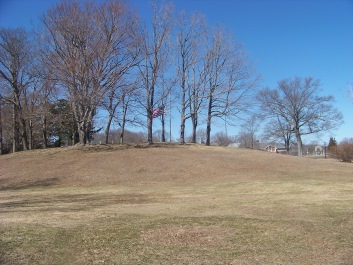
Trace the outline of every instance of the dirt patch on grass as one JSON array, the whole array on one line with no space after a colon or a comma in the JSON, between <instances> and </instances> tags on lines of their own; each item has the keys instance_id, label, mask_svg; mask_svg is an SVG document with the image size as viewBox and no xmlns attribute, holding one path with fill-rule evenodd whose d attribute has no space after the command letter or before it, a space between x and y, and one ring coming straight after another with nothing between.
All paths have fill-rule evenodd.
<instances>
[{"instance_id":1,"label":"dirt patch on grass","mask_svg":"<svg viewBox=\"0 0 353 265\"><path fill-rule=\"evenodd\" d=\"M195 246L212 246L229 245L231 236L230 235L231 230L215 226L171 226L163 228L146 232L141 235L141 239L143 243L147 242L152 245L156 244L161 245L172 245Z\"/></svg>"}]
</instances>

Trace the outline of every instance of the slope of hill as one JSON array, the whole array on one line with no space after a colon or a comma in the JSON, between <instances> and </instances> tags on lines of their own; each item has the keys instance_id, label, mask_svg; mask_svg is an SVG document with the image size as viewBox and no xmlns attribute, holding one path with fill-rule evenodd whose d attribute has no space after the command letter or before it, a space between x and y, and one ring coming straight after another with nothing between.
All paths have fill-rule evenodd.
<instances>
[{"instance_id":1,"label":"slope of hill","mask_svg":"<svg viewBox=\"0 0 353 265\"><path fill-rule=\"evenodd\" d=\"M157 144L151 147L145 145L105 146L106 145L76 148L62 148L21 152L0 157L0 189L23 188L28 187L57 185L61 186L80 185L86 186L123 185L153 184L157 182L170 183L184 185L190 182L216 182L227 179L241 181L263 179L304 178L310 171L310 177L331 178L333 173L336 179L345 178L352 172L352 165L338 162L334 160L317 160L274 154L258 151L239 149L231 149L219 147L209 147L194 145L181 146L179 145Z\"/></svg>"},{"instance_id":2,"label":"slope of hill","mask_svg":"<svg viewBox=\"0 0 353 265\"><path fill-rule=\"evenodd\" d=\"M250 264L353 264L353 225L352 220L353 206L353 164L341 163L334 160L301 158L258 151L194 145L185 146L164 144L140 145L93 146L27 151L0 157L0 264Z\"/></svg>"}]
</instances>

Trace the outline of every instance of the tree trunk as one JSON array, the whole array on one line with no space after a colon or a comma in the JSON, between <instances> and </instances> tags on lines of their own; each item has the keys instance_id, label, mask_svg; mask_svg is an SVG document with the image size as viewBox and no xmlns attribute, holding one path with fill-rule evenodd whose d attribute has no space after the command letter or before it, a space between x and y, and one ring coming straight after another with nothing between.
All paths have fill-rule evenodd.
<instances>
[{"instance_id":1,"label":"tree trunk","mask_svg":"<svg viewBox=\"0 0 353 265\"><path fill-rule=\"evenodd\" d=\"M19 141L19 134L18 117L18 113L16 104L13 104L13 127L12 129L13 133L12 138L13 136L12 143L13 147L12 148L13 153L17 152L18 151Z\"/></svg>"},{"instance_id":2,"label":"tree trunk","mask_svg":"<svg viewBox=\"0 0 353 265\"><path fill-rule=\"evenodd\" d=\"M285 146L286 148L286 152L288 156L290 153L290 143L288 142L286 142Z\"/></svg>"},{"instance_id":3,"label":"tree trunk","mask_svg":"<svg viewBox=\"0 0 353 265\"><path fill-rule=\"evenodd\" d=\"M298 132L296 132L297 144L298 152L298 156L301 157L302 157L303 153L302 155L302 145L301 134Z\"/></svg>"},{"instance_id":4,"label":"tree trunk","mask_svg":"<svg viewBox=\"0 0 353 265\"><path fill-rule=\"evenodd\" d=\"M192 127L192 138L191 142L194 143L198 142L197 141L197 128L198 122L197 115L196 113L192 113L191 115Z\"/></svg>"},{"instance_id":5,"label":"tree trunk","mask_svg":"<svg viewBox=\"0 0 353 265\"><path fill-rule=\"evenodd\" d=\"M210 141L211 125L211 120L209 120L207 121L206 134L206 145L209 146L210 146Z\"/></svg>"},{"instance_id":6,"label":"tree trunk","mask_svg":"<svg viewBox=\"0 0 353 265\"><path fill-rule=\"evenodd\" d=\"M110 128L113 117L113 115L111 114L109 114L108 121L105 131L105 144L108 144L109 142L109 138Z\"/></svg>"},{"instance_id":7,"label":"tree trunk","mask_svg":"<svg viewBox=\"0 0 353 265\"><path fill-rule=\"evenodd\" d=\"M76 139L77 133L75 129L75 127L73 124L72 131L72 139L71 144L73 147L76 143Z\"/></svg>"},{"instance_id":8,"label":"tree trunk","mask_svg":"<svg viewBox=\"0 0 353 265\"><path fill-rule=\"evenodd\" d=\"M120 135L120 139L119 140L120 144L124 144L124 137L125 129L125 125L122 125Z\"/></svg>"},{"instance_id":9,"label":"tree trunk","mask_svg":"<svg viewBox=\"0 0 353 265\"><path fill-rule=\"evenodd\" d=\"M93 122L93 118L95 114L95 109L90 108L80 112L85 114L81 116L78 110L75 111L75 119L77 122L78 131L79 137L79 143L82 145L90 144L92 139Z\"/></svg>"},{"instance_id":10,"label":"tree trunk","mask_svg":"<svg viewBox=\"0 0 353 265\"><path fill-rule=\"evenodd\" d=\"M209 146L210 144L210 140L211 126L212 110L212 104L213 96L212 98L212 93L211 91L209 98L208 111L207 120L206 137L206 145Z\"/></svg>"},{"instance_id":11,"label":"tree trunk","mask_svg":"<svg viewBox=\"0 0 353 265\"><path fill-rule=\"evenodd\" d=\"M290 153L290 136L286 136L288 137L284 137L285 146L287 154L288 156Z\"/></svg>"},{"instance_id":12,"label":"tree trunk","mask_svg":"<svg viewBox=\"0 0 353 265\"><path fill-rule=\"evenodd\" d=\"M126 119L128 104L125 104L125 96L123 96L122 101L122 105L123 109L122 118L121 130L120 137L120 144L123 144L124 142L124 137L125 129Z\"/></svg>"},{"instance_id":13,"label":"tree trunk","mask_svg":"<svg viewBox=\"0 0 353 265\"><path fill-rule=\"evenodd\" d=\"M183 115L181 117L180 132L180 144L185 144L185 119Z\"/></svg>"},{"instance_id":14,"label":"tree trunk","mask_svg":"<svg viewBox=\"0 0 353 265\"><path fill-rule=\"evenodd\" d=\"M81 145L85 145L86 143L85 135L85 131L83 129L79 129L79 142Z\"/></svg>"},{"instance_id":15,"label":"tree trunk","mask_svg":"<svg viewBox=\"0 0 353 265\"><path fill-rule=\"evenodd\" d=\"M87 126L86 121L79 121L77 125L78 125L79 142L79 144L84 145L87 143Z\"/></svg>"},{"instance_id":16,"label":"tree trunk","mask_svg":"<svg viewBox=\"0 0 353 265\"><path fill-rule=\"evenodd\" d=\"M197 139L197 126L198 120L196 106L196 93L195 86L196 88L195 75L195 68L193 68L193 80L192 97L192 101L190 104L190 110L192 125L192 138L191 142L194 143L196 143Z\"/></svg>"},{"instance_id":17,"label":"tree trunk","mask_svg":"<svg viewBox=\"0 0 353 265\"><path fill-rule=\"evenodd\" d=\"M186 108L185 103L186 105L185 100L186 95L185 90L185 70L183 66L183 72L181 88L182 92L181 101L181 115L180 132L180 142L181 144L185 144L185 112Z\"/></svg>"},{"instance_id":18,"label":"tree trunk","mask_svg":"<svg viewBox=\"0 0 353 265\"><path fill-rule=\"evenodd\" d=\"M192 136L192 143L196 143L197 141L197 121L195 124L193 121Z\"/></svg>"},{"instance_id":19,"label":"tree trunk","mask_svg":"<svg viewBox=\"0 0 353 265\"><path fill-rule=\"evenodd\" d=\"M111 124L112 120L114 116L115 110L117 106L116 104L113 109L113 104L114 92L113 90L109 96L109 103L108 110L109 114L108 121L105 131L105 144L108 144L109 142L109 136Z\"/></svg>"},{"instance_id":20,"label":"tree trunk","mask_svg":"<svg viewBox=\"0 0 353 265\"><path fill-rule=\"evenodd\" d=\"M94 110L90 111L87 123L86 132L86 144L90 144L89 145L92 143L93 135L94 124L93 123Z\"/></svg>"},{"instance_id":21,"label":"tree trunk","mask_svg":"<svg viewBox=\"0 0 353 265\"><path fill-rule=\"evenodd\" d=\"M21 126L22 124L21 129L22 129L21 136L22 140L23 150L29 150L29 146L27 130L26 122L24 118L21 118Z\"/></svg>"},{"instance_id":22,"label":"tree trunk","mask_svg":"<svg viewBox=\"0 0 353 265\"><path fill-rule=\"evenodd\" d=\"M42 146L45 150L47 147L47 120L44 114L42 117L42 142L43 140Z\"/></svg>"},{"instance_id":23,"label":"tree trunk","mask_svg":"<svg viewBox=\"0 0 353 265\"><path fill-rule=\"evenodd\" d=\"M33 124L32 120L29 120L29 125L28 127L29 131L28 136L29 134L28 143L29 150L32 150L34 146L33 135Z\"/></svg>"},{"instance_id":24,"label":"tree trunk","mask_svg":"<svg viewBox=\"0 0 353 265\"><path fill-rule=\"evenodd\" d=\"M149 91L149 95L147 98L147 118L148 136L148 142L149 144L153 144L153 120L152 115L153 111L154 99L154 85L152 84L150 89ZM152 81L153 83L153 80Z\"/></svg>"},{"instance_id":25,"label":"tree trunk","mask_svg":"<svg viewBox=\"0 0 353 265\"><path fill-rule=\"evenodd\" d=\"M162 137L161 141L164 142L166 142L165 133L165 122L164 115L163 113L161 117L162 129Z\"/></svg>"},{"instance_id":26,"label":"tree trunk","mask_svg":"<svg viewBox=\"0 0 353 265\"><path fill-rule=\"evenodd\" d=\"M152 118L151 111L148 111L147 119L148 131L148 142L149 144L153 144L152 133L153 128L152 127Z\"/></svg>"}]
</instances>

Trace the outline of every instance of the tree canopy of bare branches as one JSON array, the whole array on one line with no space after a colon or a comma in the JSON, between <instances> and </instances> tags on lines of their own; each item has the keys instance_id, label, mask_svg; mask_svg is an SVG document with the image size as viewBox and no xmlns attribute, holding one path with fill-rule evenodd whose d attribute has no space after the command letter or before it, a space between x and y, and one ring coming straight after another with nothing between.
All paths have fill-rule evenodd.
<instances>
[{"instance_id":1,"label":"tree canopy of bare branches","mask_svg":"<svg viewBox=\"0 0 353 265\"><path fill-rule=\"evenodd\" d=\"M300 155L303 136L337 128L343 117L333 106L333 96L324 97L319 94L320 82L311 78L298 78L282 80L275 89L265 88L258 94L260 78L253 67L242 44L222 26L207 25L204 15L181 12L175 16L173 3L162 0L152 0L150 6L150 17L142 20L125 0L81 1L77 0L67 1L63 0L48 10L41 18L43 26L32 35L22 29L0 29L0 152L17 151L51 146L65 138L65 144L90 144L98 123L105 131L105 143L111 142L109 138L110 130L120 133L120 142L124 142L124 132L130 130L124 126L140 126L147 129L147 142L154 143L154 131L161 132L157 140L166 141L165 116L169 115L170 141L172 137L172 118L177 109L180 113L180 143L187 141L211 144L211 127L217 125L217 119L229 126L241 125L248 145L255 146L255 134L258 127L254 126L255 120L251 119L242 124L246 117L257 111L257 94L263 113L270 119L266 128L268 138L283 139L288 151L292 137L297 139ZM224 138L222 134L217 134L219 142ZM156 121L162 124L153 130ZM190 128L192 136L186 137Z\"/></svg>"},{"instance_id":2,"label":"tree canopy of bare branches","mask_svg":"<svg viewBox=\"0 0 353 265\"><path fill-rule=\"evenodd\" d=\"M13 143L13 152L15 152L19 149L20 141L21 140L23 149L26 150L30 148L28 137L27 109L28 101L27 93L33 78L32 69L31 69L33 57L33 48L29 33L19 27L18 29L0 29L0 80L2 84L0 88L0 97L12 105L13 109L12 131Z\"/></svg>"},{"instance_id":3,"label":"tree canopy of bare branches","mask_svg":"<svg viewBox=\"0 0 353 265\"><path fill-rule=\"evenodd\" d=\"M141 85L145 93L145 104L142 104L145 108L147 120L148 140L149 143L153 143L153 118L152 116L153 110L157 101L155 97L158 87L158 82L162 81L162 75L168 62L168 56L169 52L168 43L173 23L173 7L172 3L165 4L157 1L155 2L151 2L151 6L153 14L152 21L150 27L141 24L140 30L142 38L140 45L143 58L139 66Z\"/></svg>"},{"instance_id":4,"label":"tree canopy of bare branches","mask_svg":"<svg viewBox=\"0 0 353 265\"><path fill-rule=\"evenodd\" d=\"M288 154L289 154L291 142L293 134L293 132L291 126L283 117L278 114L276 114L268 120L267 124L264 126L263 130L263 134L262 136L264 139L276 142L278 141L283 143L286 149L287 153Z\"/></svg>"},{"instance_id":5,"label":"tree canopy of bare branches","mask_svg":"<svg viewBox=\"0 0 353 265\"><path fill-rule=\"evenodd\" d=\"M197 123L193 120L197 118L197 114L193 113L198 111L196 104L200 98L196 98L199 94L197 91L200 86L196 86L195 77L192 70L195 70L196 64L200 61L200 57L202 46L205 42L206 25L204 17L200 15L187 16L184 11L179 14L176 25L176 68L178 80L178 85L180 86L181 100L180 112L181 116L180 123L180 143L185 144L185 124L186 120L192 117L194 126L193 131L193 142L196 142L196 131ZM189 109L193 110L187 113L188 108ZM193 115L190 115L192 111Z\"/></svg>"},{"instance_id":6,"label":"tree canopy of bare branches","mask_svg":"<svg viewBox=\"0 0 353 265\"><path fill-rule=\"evenodd\" d=\"M277 115L284 119L289 126L296 137L298 148L298 156L302 156L302 136L312 134L318 133L336 128L342 123L342 114L332 105L334 101L333 96L320 96L320 84L319 80L314 80L312 77L302 78L297 77L293 79L285 79L279 82L277 89L272 89L268 88L264 89L258 94L258 98L261 103L263 110L265 111L270 115Z\"/></svg>"},{"instance_id":7,"label":"tree canopy of bare branches","mask_svg":"<svg viewBox=\"0 0 353 265\"><path fill-rule=\"evenodd\" d=\"M217 27L209 36L209 40L206 54L204 72L205 78L207 102L207 134L206 145L210 145L211 126L212 118L222 118L227 117L231 119L235 117L240 113L247 110L251 106L252 102L251 92L254 92L258 82L258 78L251 66L247 61L244 48L226 33L224 29Z\"/></svg>"},{"instance_id":8,"label":"tree canopy of bare branches","mask_svg":"<svg viewBox=\"0 0 353 265\"><path fill-rule=\"evenodd\" d=\"M44 43L43 52L45 56L47 65L53 72L54 77L66 91L70 100L75 117L78 126L81 144L85 144L90 141L90 134L93 128L93 120L99 104L107 91L116 85L121 77L136 63L139 52L139 47L137 43L136 29L138 18L131 13L126 3L119 1L113 1L100 3L88 2L81 4L75 1L61 3L49 10L43 18L44 30L42 37Z\"/></svg>"}]
</instances>

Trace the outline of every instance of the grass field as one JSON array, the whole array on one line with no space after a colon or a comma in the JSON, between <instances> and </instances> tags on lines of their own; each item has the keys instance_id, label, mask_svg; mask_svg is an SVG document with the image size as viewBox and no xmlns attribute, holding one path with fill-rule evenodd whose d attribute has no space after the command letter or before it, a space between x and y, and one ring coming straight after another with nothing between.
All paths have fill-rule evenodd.
<instances>
[{"instance_id":1,"label":"grass field","mask_svg":"<svg viewBox=\"0 0 353 265\"><path fill-rule=\"evenodd\" d=\"M257 151L193 145L185 146L157 145L149 148L145 145L125 146L107 146L38 150L0 156L0 264L342 264L353 264L353 164L343 163L329 159L300 158Z\"/></svg>"}]
</instances>

